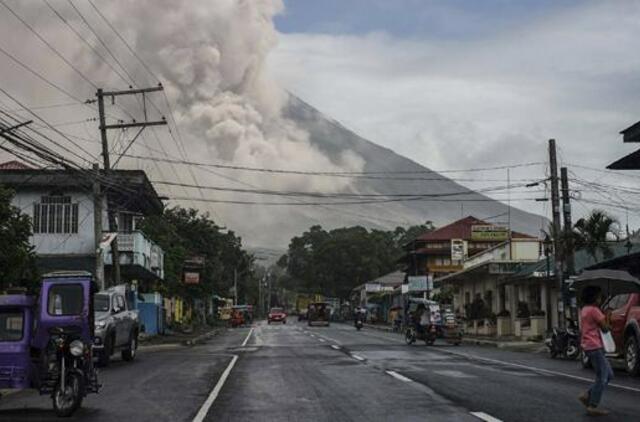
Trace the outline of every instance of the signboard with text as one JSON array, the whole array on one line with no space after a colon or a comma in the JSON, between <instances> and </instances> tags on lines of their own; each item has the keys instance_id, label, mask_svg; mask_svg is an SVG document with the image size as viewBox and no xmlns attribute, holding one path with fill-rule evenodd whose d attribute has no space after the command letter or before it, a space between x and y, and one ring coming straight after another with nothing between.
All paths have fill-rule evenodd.
<instances>
[{"instance_id":1,"label":"signboard with text","mask_svg":"<svg viewBox=\"0 0 640 422\"><path fill-rule=\"evenodd\" d=\"M471 230L471 240L480 241L503 241L508 239L509 235L509 231L507 227L494 225L472 225Z\"/></svg>"},{"instance_id":2,"label":"signboard with text","mask_svg":"<svg viewBox=\"0 0 640 422\"><path fill-rule=\"evenodd\" d=\"M464 240L460 239L451 239L451 261L463 261L466 255L465 250L465 244Z\"/></svg>"},{"instance_id":3,"label":"signboard with text","mask_svg":"<svg viewBox=\"0 0 640 422\"><path fill-rule=\"evenodd\" d=\"M409 292L421 292L428 291L433 289L433 280L432 276L423 275L425 276L408 276L408 288Z\"/></svg>"},{"instance_id":4,"label":"signboard with text","mask_svg":"<svg viewBox=\"0 0 640 422\"><path fill-rule=\"evenodd\" d=\"M184 275L184 283L187 284L199 284L200 278L200 273L196 272L185 272Z\"/></svg>"}]
</instances>

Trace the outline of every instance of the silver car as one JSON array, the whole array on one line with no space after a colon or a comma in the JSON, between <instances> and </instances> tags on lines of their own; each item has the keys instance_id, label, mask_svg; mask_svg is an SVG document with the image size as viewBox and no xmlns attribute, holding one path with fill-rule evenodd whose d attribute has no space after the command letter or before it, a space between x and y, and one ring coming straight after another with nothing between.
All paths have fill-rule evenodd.
<instances>
[{"instance_id":1,"label":"silver car","mask_svg":"<svg viewBox=\"0 0 640 422\"><path fill-rule=\"evenodd\" d=\"M93 351L100 364L104 366L108 365L113 354L120 351L123 360L130 361L134 359L138 345L139 319L137 311L129 309L129 305L125 298L125 289L120 287L115 287L99 292L94 295L94 306L95 328Z\"/></svg>"}]
</instances>

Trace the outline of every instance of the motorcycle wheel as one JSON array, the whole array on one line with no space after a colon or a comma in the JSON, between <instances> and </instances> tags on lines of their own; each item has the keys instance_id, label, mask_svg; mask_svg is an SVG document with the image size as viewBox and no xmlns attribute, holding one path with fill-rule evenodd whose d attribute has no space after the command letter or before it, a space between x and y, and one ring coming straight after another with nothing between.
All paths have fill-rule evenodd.
<instances>
[{"instance_id":1,"label":"motorcycle wheel","mask_svg":"<svg viewBox=\"0 0 640 422\"><path fill-rule=\"evenodd\" d=\"M412 345L415 341L415 337L410 333L412 332L408 331L405 334L405 341L407 345Z\"/></svg>"},{"instance_id":2,"label":"motorcycle wheel","mask_svg":"<svg viewBox=\"0 0 640 422\"><path fill-rule=\"evenodd\" d=\"M558 353L557 352L554 348L550 348L549 350L550 356L553 360L554 359L556 358Z\"/></svg>"},{"instance_id":3,"label":"motorcycle wheel","mask_svg":"<svg viewBox=\"0 0 640 422\"><path fill-rule=\"evenodd\" d=\"M572 339L568 341L568 342L565 354L567 358L573 360L577 359L580 355L580 349L579 345L577 341L573 339Z\"/></svg>"},{"instance_id":4,"label":"motorcycle wheel","mask_svg":"<svg viewBox=\"0 0 640 422\"><path fill-rule=\"evenodd\" d=\"M82 392L82 380L80 374L73 372L71 372L66 375L67 381L63 392L59 383L54 390L52 397L54 411L58 417L70 417L81 405L83 397Z\"/></svg>"}]
</instances>

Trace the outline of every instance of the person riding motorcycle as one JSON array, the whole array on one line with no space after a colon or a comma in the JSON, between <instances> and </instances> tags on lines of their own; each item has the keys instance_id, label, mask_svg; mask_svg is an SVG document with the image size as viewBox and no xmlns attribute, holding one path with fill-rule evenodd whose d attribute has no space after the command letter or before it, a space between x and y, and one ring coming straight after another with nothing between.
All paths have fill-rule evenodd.
<instances>
[{"instance_id":1,"label":"person riding motorcycle","mask_svg":"<svg viewBox=\"0 0 640 422\"><path fill-rule=\"evenodd\" d=\"M425 327L429 326L431 322L429 313L426 308L424 304L420 303L417 307L415 311L413 316L413 320L417 333L421 334L425 334Z\"/></svg>"}]
</instances>

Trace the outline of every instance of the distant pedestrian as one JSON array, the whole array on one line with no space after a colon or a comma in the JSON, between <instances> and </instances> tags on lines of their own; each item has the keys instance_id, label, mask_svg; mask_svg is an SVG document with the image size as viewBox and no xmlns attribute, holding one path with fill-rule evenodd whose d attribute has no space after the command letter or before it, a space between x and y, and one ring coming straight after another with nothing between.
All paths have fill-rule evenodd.
<instances>
[{"instance_id":1,"label":"distant pedestrian","mask_svg":"<svg viewBox=\"0 0 640 422\"><path fill-rule=\"evenodd\" d=\"M582 295L583 307L580 314L581 330L581 346L583 351L587 356L596 373L596 378L594 383L588 391L579 396L579 400L587 407L587 414L594 416L603 416L608 414L609 412L598 407L600 403L604 389L609 382L613 377L613 372L606 356L600 330L609 331L609 326L608 319L599 307L602 297L600 288L595 286L588 286L583 290Z\"/></svg>"}]
</instances>

